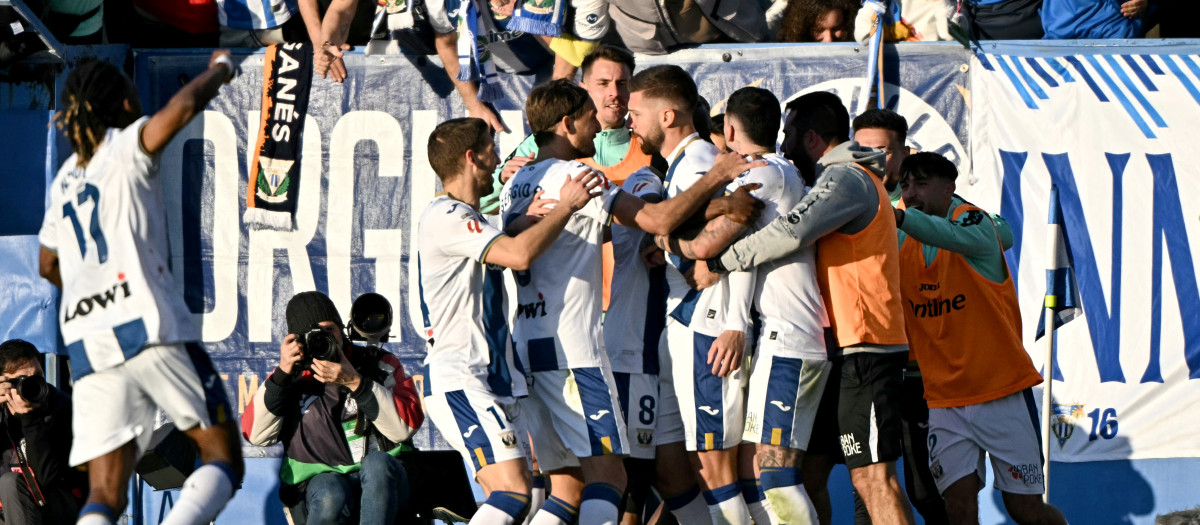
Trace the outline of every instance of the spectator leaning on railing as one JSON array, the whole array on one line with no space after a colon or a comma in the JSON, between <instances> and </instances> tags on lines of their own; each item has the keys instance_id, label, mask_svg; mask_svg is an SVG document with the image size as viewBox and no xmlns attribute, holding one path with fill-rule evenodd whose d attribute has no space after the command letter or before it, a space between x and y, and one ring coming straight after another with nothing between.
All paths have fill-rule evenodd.
<instances>
[{"instance_id":1,"label":"spectator leaning on railing","mask_svg":"<svg viewBox=\"0 0 1200 525\"><path fill-rule=\"evenodd\" d=\"M791 0L784 13L777 39L782 42L847 42L853 39L853 24L860 5L854 0Z\"/></svg>"}]
</instances>

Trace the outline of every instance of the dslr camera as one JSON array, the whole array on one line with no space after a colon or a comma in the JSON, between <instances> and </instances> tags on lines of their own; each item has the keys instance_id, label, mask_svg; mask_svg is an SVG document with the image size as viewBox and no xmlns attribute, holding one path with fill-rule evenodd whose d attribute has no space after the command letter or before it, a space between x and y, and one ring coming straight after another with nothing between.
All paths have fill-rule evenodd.
<instances>
[{"instance_id":1,"label":"dslr camera","mask_svg":"<svg viewBox=\"0 0 1200 525\"><path fill-rule=\"evenodd\" d=\"M49 386L43 377L36 375L30 376L19 376L2 381L9 384L24 399L29 402L35 404L40 404L44 402L48 396L50 392Z\"/></svg>"},{"instance_id":2,"label":"dslr camera","mask_svg":"<svg viewBox=\"0 0 1200 525\"><path fill-rule=\"evenodd\" d=\"M304 354L298 365L297 371L310 370L313 360L329 361L336 360L338 348L337 342L333 334L323 328L318 324L314 324L304 334L298 334L304 348Z\"/></svg>"}]
</instances>

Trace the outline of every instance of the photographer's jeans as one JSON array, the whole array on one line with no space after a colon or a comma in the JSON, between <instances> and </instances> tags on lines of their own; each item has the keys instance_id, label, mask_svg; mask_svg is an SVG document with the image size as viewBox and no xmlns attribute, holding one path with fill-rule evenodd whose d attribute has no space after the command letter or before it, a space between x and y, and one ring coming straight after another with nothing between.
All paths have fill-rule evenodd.
<instances>
[{"instance_id":1,"label":"photographer's jeans","mask_svg":"<svg viewBox=\"0 0 1200 525\"><path fill-rule=\"evenodd\" d=\"M10 525L33 523L74 523L80 509L80 500L74 497L68 489L55 486L41 487L46 503L45 507L39 507L35 502L21 474L13 472L4 472L0 477L0 504L3 504L3 513L4 523Z\"/></svg>"},{"instance_id":2,"label":"photographer's jeans","mask_svg":"<svg viewBox=\"0 0 1200 525\"><path fill-rule=\"evenodd\" d=\"M355 506L359 507L359 524L364 525L385 525L394 523L400 510L407 507L409 491L407 474L400 460L381 451L371 451L364 459L360 470L349 474L325 473L316 476L309 481L306 492L307 525L341 524L347 522ZM355 495L359 496L358 501L354 501Z\"/></svg>"}]
</instances>

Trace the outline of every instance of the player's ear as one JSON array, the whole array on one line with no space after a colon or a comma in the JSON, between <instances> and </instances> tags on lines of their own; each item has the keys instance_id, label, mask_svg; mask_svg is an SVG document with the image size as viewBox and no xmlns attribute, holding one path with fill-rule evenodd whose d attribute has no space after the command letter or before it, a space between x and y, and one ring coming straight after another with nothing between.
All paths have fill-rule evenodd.
<instances>
[{"instance_id":1,"label":"player's ear","mask_svg":"<svg viewBox=\"0 0 1200 525\"><path fill-rule=\"evenodd\" d=\"M677 112L672 108L664 108L660 113L660 122L663 128L668 128L673 127L677 118Z\"/></svg>"}]
</instances>

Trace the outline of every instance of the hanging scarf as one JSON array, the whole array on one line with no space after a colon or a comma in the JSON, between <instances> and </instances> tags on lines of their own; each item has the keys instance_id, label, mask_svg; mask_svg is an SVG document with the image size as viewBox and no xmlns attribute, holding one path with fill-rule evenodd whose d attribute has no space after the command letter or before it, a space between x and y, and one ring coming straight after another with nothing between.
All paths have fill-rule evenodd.
<instances>
[{"instance_id":1,"label":"hanging scarf","mask_svg":"<svg viewBox=\"0 0 1200 525\"><path fill-rule=\"evenodd\" d=\"M459 63L458 81L478 81L479 85L477 99L484 102L496 100L503 96L496 67L485 47L487 34L480 34L482 22L474 0L463 0L455 14L457 22L458 34L457 44Z\"/></svg>"},{"instance_id":2,"label":"hanging scarf","mask_svg":"<svg viewBox=\"0 0 1200 525\"><path fill-rule=\"evenodd\" d=\"M519 2L512 14L512 20L508 25L507 29L511 31L519 31L539 35L554 37L561 36L565 18L565 7L562 0L513 0Z\"/></svg>"},{"instance_id":3,"label":"hanging scarf","mask_svg":"<svg viewBox=\"0 0 1200 525\"><path fill-rule=\"evenodd\" d=\"M247 208L243 220L253 229L293 230L300 179L301 134L306 115L313 72L313 44L305 42L269 46L264 59L262 108L247 194Z\"/></svg>"}]
</instances>

